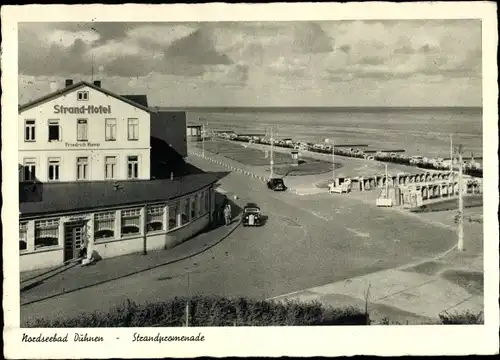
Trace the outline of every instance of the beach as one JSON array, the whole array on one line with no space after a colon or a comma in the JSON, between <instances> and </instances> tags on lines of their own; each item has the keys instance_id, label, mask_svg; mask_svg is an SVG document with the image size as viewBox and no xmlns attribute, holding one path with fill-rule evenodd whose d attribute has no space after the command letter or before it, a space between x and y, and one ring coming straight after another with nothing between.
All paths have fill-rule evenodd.
<instances>
[{"instance_id":1,"label":"beach","mask_svg":"<svg viewBox=\"0 0 500 360\"><path fill-rule=\"evenodd\" d=\"M449 158L450 150L450 134L453 134L453 144L463 144L465 152L464 157L471 157L471 151L476 159L482 158L482 108L358 108L302 109L296 110L288 108L267 110L262 108L253 110L248 109L202 109L188 110L188 123L199 124L206 124L209 130L230 130L240 133L265 134L267 128L272 126L277 132L276 138L291 138L298 141L321 142L327 139L335 141L335 145L368 145L365 150L397 150L404 149L408 155Z\"/></svg>"}]
</instances>

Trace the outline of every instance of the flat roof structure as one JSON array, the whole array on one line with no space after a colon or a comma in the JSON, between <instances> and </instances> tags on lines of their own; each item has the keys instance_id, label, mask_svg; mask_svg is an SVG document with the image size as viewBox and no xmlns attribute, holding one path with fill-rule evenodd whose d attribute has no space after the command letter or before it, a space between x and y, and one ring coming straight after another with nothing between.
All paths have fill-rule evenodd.
<instances>
[{"instance_id":1,"label":"flat roof structure","mask_svg":"<svg viewBox=\"0 0 500 360\"><path fill-rule=\"evenodd\" d=\"M145 107L148 107L147 95L120 95L120 96L133 102L141 105Z\"/></svg>"},{"instance_id":2,"label":"flat roof structure","mask_svg":"<svg viewBox=\"0 0 500 360\"><path fill-rule=\"evenodd\" d=\"M93 182L29 183L20 184L20 217L38 216L44 214L69 213L89 210L96 211L103 208L120 207L128 205L152 203L173 200L192 193L205 187L213 184L227 174L222 172L212 172L208 173L194 174L177 178L171 179L141 180L129 180L113 182Z\"/></svg>"}]
</instances>

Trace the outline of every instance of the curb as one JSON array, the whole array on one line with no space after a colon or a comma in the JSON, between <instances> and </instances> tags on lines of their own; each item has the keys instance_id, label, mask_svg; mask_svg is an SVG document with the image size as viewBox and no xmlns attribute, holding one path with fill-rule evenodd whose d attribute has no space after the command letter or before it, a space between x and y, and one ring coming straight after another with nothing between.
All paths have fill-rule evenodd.
<instances>
[{"instance_id":1,"label":"curb","mask_svg":"<svg viewBox=\"0 0 500 360\"><path fill-rule=\"evenodd\" d=\"M266 178L246 170L232 166L223 162L222 161L213 159L206 156L204 158L200 153L192 152L191 151L191 155L194 155L211 162L228 168L233 171L235 171L248 176L259 180L263 182L266 182Z\"/></svg>"},{"instance_id":2,"label":"curb","mask_svg":"<svg viewBox=\"0 0 500 360\"><path fill-rule=\"evenodd\" d=\"M164 263L158 264L151 266L122 275L109 279L108 279L91 284L82 286L71 290L61 292L29 301L20 304L20 306L24 306L43 301L63 295L75 292L110 282L128 277L134 275L147 271L160 267L172 264L177 262L182 261L200 254L210 249L218 244L224 240L236 230L241 224L242 220L242 216L240 215L235 225L226 233L219 239L214 242L208 246L204 247L200 250L194 251L193 253L180 257L176 259L170 260Z\"/></svg>"}]
</instances>

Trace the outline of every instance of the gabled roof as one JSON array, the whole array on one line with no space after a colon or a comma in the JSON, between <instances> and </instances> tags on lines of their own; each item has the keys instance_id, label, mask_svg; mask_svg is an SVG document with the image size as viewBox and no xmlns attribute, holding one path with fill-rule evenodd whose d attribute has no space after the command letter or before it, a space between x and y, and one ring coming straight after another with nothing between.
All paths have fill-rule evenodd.
<instances>
[{"instance_id":1,"label":"gabled roof","mask_svg":"<svg viewBox=\"0 0 500 360\"><path fill-rule=\"evenodd\" d=\"M19 113L34 107L42 103L46 102L63 95L82 87L89 87L95 90L103 93L107 95L115 98L131 105L148 112L154 112L155 110L136 102L124 97L111 92L93 84L85 81L81 81L69 86L68 86L37 99L27 103L19 106L18 111Z\"/></svg>"}]
</instances>

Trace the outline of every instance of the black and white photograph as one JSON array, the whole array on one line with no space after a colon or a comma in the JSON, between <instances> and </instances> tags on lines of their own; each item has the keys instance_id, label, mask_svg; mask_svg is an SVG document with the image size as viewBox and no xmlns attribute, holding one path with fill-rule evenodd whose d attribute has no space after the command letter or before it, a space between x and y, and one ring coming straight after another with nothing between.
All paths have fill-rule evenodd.
<instances>
[{"instance_id":1,"label":"black and white photograph","mask_svg":"<svg viewBox=\"0 0 500 360\"><path fill-rule=\"evenodd\" d=\"M418 331L423 336L433 331L485 329L498 331L498 131L495 4L477 1L477 14L455 4L442 4L442 12L413 13L409 4L386 4L396 11L394 16L383 15L384 3L371 4L381 17L363 13L328 17L318 8L318 15L300 17L295 6L288 17L264 5L246 20L244 6L251 12L254 5L213 5L186 5L176 18L167 6L138 5L135 18L128 6L64 6L57 16L50 5L16 10L16 20L2 25L2 88L8 99L2 94L2 142L10 142L3 152L3 197L15 198L2 208L2 223L9 223L9 234L4 230L4 261L9 258L8 278L15 342L37 356L36 345L51 349L51 357L69 356L69 345L91 350L87 357L104 356L92 353L93 345L133 351L167 356L173 343L203 352L216 334L279 333L284 346L286 330L295 331L343 334L343 341L354 341L354 331ZM498 335L493 342L483 350L498 352ZM363 354L357 344L351 346L352 355ZM235 343L225 355L240 354ZM259 348L259 339L243 348ZM384 347L396 342L384 336ZM399 354L409 354L402 342Z\"/></svg>"}]
</instances>

